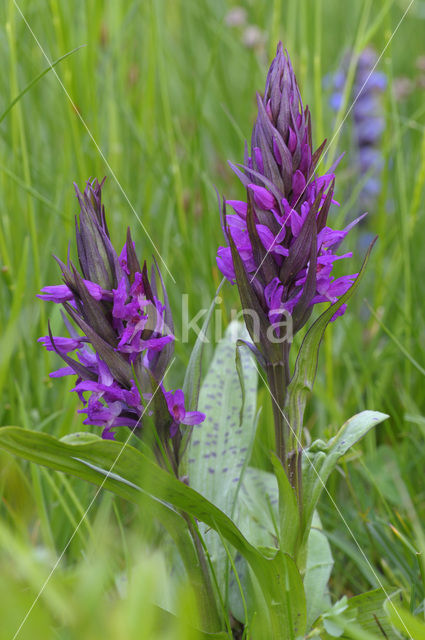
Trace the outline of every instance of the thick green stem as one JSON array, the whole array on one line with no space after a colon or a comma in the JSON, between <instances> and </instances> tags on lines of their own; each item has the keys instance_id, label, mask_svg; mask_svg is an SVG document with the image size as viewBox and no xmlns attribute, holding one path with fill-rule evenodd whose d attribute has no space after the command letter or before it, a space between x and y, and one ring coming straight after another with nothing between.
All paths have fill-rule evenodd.
<instances>
[{"instance_id":1,"label":"thick green stem","mask_svg":"<svg viewBox=\"0 0 425 640\"><path fill-rule=\"evenodd\" d=\"M275 431L275 436L276 452L283 465L286 472L288 472L287 456L289 429L285 417L284 410L286 391L286 378L285 367L283 363L267 364L266 371L269 387L271 392Z\"/></svg>"},{"instance_id":2,"label":"thick green stem","mask_svg":"<svg viewBox=\"0 0 425 640\"><path fill-rule=\"evenodd\" d=\"M301 526L303 517L302 508L302 479L301 466L302 460L301 437L302 424L290 412L287 416L286 397L286 390L290 381L289 360L290 343L283 343L283 362L268 365L266 369L268 381L272 396L273 411L275 427L276 452L280 460L297 497Z\"/></svg>"}]
</instances>

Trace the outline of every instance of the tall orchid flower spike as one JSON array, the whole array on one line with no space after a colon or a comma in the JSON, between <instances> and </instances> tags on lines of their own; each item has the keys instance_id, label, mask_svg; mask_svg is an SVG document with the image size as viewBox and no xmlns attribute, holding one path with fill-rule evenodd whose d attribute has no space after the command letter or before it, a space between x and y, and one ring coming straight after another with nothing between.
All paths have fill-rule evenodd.
<instances>
[{"instance_id":1,"label":"tall orchid flower spike","mask_svg":"<svg viewBox=\"0 0 425 640\"><path fill-rule=\"evenodd\" d=\"M242 263L252 291L271 322L276 321L286 312L291 314L294 334L300 329L308 319L315 304L328 301L334 302L349 288L357 274L352 274L336 278L332 274L334 261L352 256L350 252L339 256L336 249L354 224L339 232L327 226L327 218L333 198L335 175L331 173L320 176L314 173L326 141L314 152L312 145L311 117L308 107L304 109L293 69L288 55L279 42L276 56L271 65L267 78L264 97L257 95L258 115L253 129L250 156L246 149L244 164L241 168L230 164L247 190L247 201L224 200L224 208L232 207L234 214L225 213L224 222L230 246L218 248L217 264L223 274L232 284L239 279L236 252Z\"/></svg>"},{"instance_id":2,"label":"tall orchid flower spike","mask_svg":"<svg viewBox=\"0 0 425 640\"><path fill-rule=\"evenodd\" d=\"M198 412L185 413L183 391L174 392L179 409L170 400L172 393L163 388L162 382L173 355L174 339L172 317L165 288L157 264L153 267L149 277L146 261L140 266L129 229L126 242L120 255L116 253L110 239L101 198L103 184L96 181L87 184L83 194L76 188L80 209L76 224L76 241L78 253L79 269L70 261L66 264L57 259L62 272L63 284L45 287L39 297L62 305L75 327L66 319L70 337L54 337L51 332L38 340L48 349L56 351L65 362L66 366L52 373L52 377L74 375L78 377L73 388L84 405L80 412L86 414L85 424L102 427L102 438L113 439L117 428L128 427L139 435L147 416L154 416L155 427L167 450L169 438L180 441L180 424L201 423L206 416ZM173 448L176 456L179 443L175 441ZM178 460L172 460L176 469ZM160 282L162 293L157 289Z\"/></svg>"},{"instance_id":3,"label":"tall orchid flower spike","mask_svg":"<svg viewBox=\"0 0 425 640\"><path fill-rule=\"evenodd\" d=\"M289 56L280 42L267 76L264 96L257 95L258 115L253 128L250 152L246 146L244 165L230 165L246 189L246 200L223 200L223 228L229 245L218 249L217 265L231 284L237 283L247 325L259 360L265 367L273 395L276 399L276 420L280 422L278 448L283 457L284 442L282 417L277 417L285 405L285 390L290 382L289 351L292 338L307 322L315 305L324 302L334 303L352 286L357 273L334 277L333 270L335 261L351 257L351 253L339 253L338 248L349 231L360 219L354 221L341 231L328 226L327 219L334 196L335 176L333 172L320 175L316 170L326 142L313 150L311 119L308 107L304 108ZM332 319L345 312L344 304Z\"/></svg>"}]
</instances>

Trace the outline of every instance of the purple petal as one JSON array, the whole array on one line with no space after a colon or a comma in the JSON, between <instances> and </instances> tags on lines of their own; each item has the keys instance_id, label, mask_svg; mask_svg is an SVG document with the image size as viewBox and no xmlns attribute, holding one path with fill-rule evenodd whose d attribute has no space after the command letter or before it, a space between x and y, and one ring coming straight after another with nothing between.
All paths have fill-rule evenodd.
<instances>
[{"instance_id":1,"label":"purple petal","mask_svg":"<svg viewBox=\"0 0 425 640\"><path fill-rule=\"evenodd\" d=\"M155 351L160 351L167 344L168 344L174 340L174 335L167 335L165 336L161 336L140 341L144 349L147 349Z\"/></svg>"},{"instance_id":2,"label":"purple petal","mask_svg":"<svg viewBox=\"0 0 425 640\"><path fill-rule=\"evenodd\" d=\"M276 204L275 197L265 188L251 183L247 185L253 193L255 202L261 209L265 210L269 210L273 208Z\"/></svg>"},{"instance_id":3,"label":"purple petal","mask_svg":"<svg viewBox=\"0 0 425 640\"><path fill-rule=\"evenodd\" d=\"M68 301L73 300L73 295L70 289L65 285L55 285L53 286L47 286L41 289L42 294L37 294L38 298L48 301L52 301L58 303L62 303Z\"/></svg>"},{"instance_id":4,"label":"purple petal","mask_svg":"<svg viewBox=\"0 0 425 640\"><path fill-rule=\"evenodd\" d=\"M269 309L276 309L280 308L282 298L283 290L283 285L276 276L265 288L264 291L266 303Z\"/></svg>"},{"instance_id":5,"label":"purple petal","mask_svg":"<svg viewBox=\"0 0 425 640\"><path fill-rule=\"evenodd\" d=\"M224 276L228 279L231 284L235 284L235 274L231 252L231 249L228 247L219 247L216 258L216 263L218 268Z\"/></svg>"},{"instance_id":6,"label":"purple petal","mask_svg":"<svg viewBox=\"0 0 425 640\"><path fill-rule=\"evenodd\" d=\"M261 150L259 147L255 147L254 150L254 155L258 169L262 174L264 172L264 168L262 155Z\"/></svg>"},{"instance_id":7,"label":"purple petal","mask_svg":"<svg viewBox=\"0 0 425 640\"><path fill-rule=\"evenodd\" d=\"M67 366L59 369L49 374L49 377L54 378L56 378L71 375L77 375L74 370L71 367Z\"/></svg>"},{"instance_id":8,"label":"purple petal","mask_svg":"<svg viewBox=\"0 0 425 640\"><path fill-rule=\"evenodd\" d=\"M88 280L83 280L91 296L96 300L108 299L112 299L112 295L110 291L103 290L101 286L96 283L92 282Z\"/></svg>"},{"instance_id":9,"label":"purple petal","mask_svg":"<svg viewBox=\"0 0 425 640\"><path fill-rule=\"evenodd\" d=\"M289 127L289 132L288 147L289 151L293 154L296 148L297 144L297 137L295 133L292 129L293 128Z\"/></svg>"},{"instance_id":10,"label":"purple petal","mask_svg":"<svg viewBox=\"0 0 425 640\"><path fill-rule=\"evenodd\" d=\"M106 427L102 432L102 439L109 440L115 440L115 436L113 431L110 430L110 427Z\"/></svg>"},{"instance_id":11,"label":"purple petal","mask_svg":"<svg viewBox=\"0 0 425 640\"><path fill-rule=\"evenodd\" d=\"M59 337L55 337L54 340L56 350L53 346L51 340L49 336L44 336L46 337L41 337L36 341L43 344L47 351L53 351L57 350L61 353L66 354L76 349L81 348L82 344L82 340L72 339L74 338Z\"/></svg>"},{"instance_id":12,"label":"purple petal","mask_svg":"<svg viewBox=\"0 0 425 640\"><path fill-rule=\"evenodd\" d=\"M112 313L115 318L119 318L121 319L126 318L127 314L125 307L125 303L128 297L126 285L126 280L124 275L118 284L117 289L112 291L113 295L113 308Z\"/></svg>"},{"instance_id":13,"label":"purple petal","mask_svg":"<svg viewBox=\"0 0 425 640\"><path fill-rule=\"evenodd\" d=\"M246 219L247 211L247 203L243 201L233 200L226 200L226 205L230 205L238 215L244 219Z\"/></svg>"},{"instance_id":14,"label":"purple petal","mask_svg":"<svg viewBox=\"0 0 425 640\"><path fill-rule=\"evenodd\" d=\"M292 200L292 205L296 202L304 190L306 185L306 181L305 177L301 171L297 170L294 175L292 181L292 189L293 193Z\"/></svg>"},{"instance_id":15,"label":"purple petal","mask_svg":"<svg viewBox=\"0 0 425 640\"><path fill-rule=\"evenodd\" d=\"M203 413L198 411L195 411L191 412L186 412L184 419L181 422L186 425L193 425L198 424L204 421L206 417L207 416Z\"/></svg>"}]
</instances>

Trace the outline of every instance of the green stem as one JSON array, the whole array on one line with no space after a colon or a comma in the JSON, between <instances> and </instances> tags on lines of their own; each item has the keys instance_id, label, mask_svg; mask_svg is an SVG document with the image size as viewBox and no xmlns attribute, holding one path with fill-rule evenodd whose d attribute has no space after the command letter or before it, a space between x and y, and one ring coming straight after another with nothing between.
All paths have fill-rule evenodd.
<instances>
[{"instance_id":1,"label":"green stem","mask_svg":"<svg viewBox=\"0 0 425 640\"><path fill-rule=\"evenodd\" d=\"M276 452L288 477L290 483L296 494L298 504L301 527L303 517L302 500L302 473L301 469L302 459L301 445L302 427L302 416L287 415L286 406L286 390L290 381L289 360L290 343L284 343L283 362L268 365L266 369L268 381L272 396L273 410L275 429Z\"/></svg>"},{"instance_id":2,"label":"green stem","mask_svg":"<svg viewBox=\"0 0 425 640\"><path fill-rule=\"evenodd\" d=\"M266 371L268 383L271 392L275 430L275 438L276 452L286 472L288 473L288 468L287 455L288 447L289 429L285 418L284 409L286 393L286 379L285 366L283 363L267 364Z\"/></svg>"},{"instance_id":3,"label":"green stem","mask_svg":"<svg viewBox=\"0 0 425 640\"><path fill-rule=\"evenodd\" d=\"M221 623L216 604L216 600L210 575L208 564L206 560L204 551L197 531L189 515L185 513L181 513L187 524L188 529L194 544L198 560L201 577L201 581L197 580L197 594L201 617L204 629L211 632L216 631L221 628Z\"/></svg>"}]
</instances>

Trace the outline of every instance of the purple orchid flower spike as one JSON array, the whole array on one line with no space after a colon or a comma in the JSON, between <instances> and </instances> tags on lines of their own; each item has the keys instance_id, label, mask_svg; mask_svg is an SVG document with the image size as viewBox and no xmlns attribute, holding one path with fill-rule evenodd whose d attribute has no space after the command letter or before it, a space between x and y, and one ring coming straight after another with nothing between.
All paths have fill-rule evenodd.
<instances>
[{"instance_id":1,"label":"purple orchid flower spike","mask_svg":"<svg viewBox=\"0 0 425 640\"><path fill-rule=\"evenodd\" d=\"M231 284L237 283L244 312L244 319L254 344L253 349L267 374L274 399L277 446L280 457L284 461L285 425L281 414L285 404L286 390L290 382L289 351L293 337L308 321L315 305L324 302L335 303L349 290L358 274L334 277L333 268L336 261L351 257L351 253L338 254L339 245L358 219L340 232L327 225L328 214L334 199L335 177L333 171L320 176L316 171L326 140L314 151L310 111L303 103L289 56L280 42L267 76L264 96L257 95L258 115L253 128L250 152L246 146L243 166L230 165L246 189L246 201L222 200L222 222L228 246L218 248L217 266ZM333 321L346 310L343 305L334 316Z\"/></svg>"},{"instance_id":2,"label":"purple orchid flower spike","mask_svg":"<svg viewBox=\"0 0 425 640\"><path fill-rule=\"evenodd\" d=\"M353 225L342 231L335 231L327 225L327 218L333 198L335 178L333 172L320 176L315 171L326 141L313 151L310 113L308 107L304 108L290 59L279 42L276 56L271 65L267 78L264 97L257 95L258 115L253 129L250 156L246 149L244 163L241 168L231 165L247 190L247 202L231 200L223 202L224 226L229 245L218 249L217 264L224 276L233 284L237 281L245 308L260 309L264 324L259 332L265 334L270 325L290 316L291 335L287 334L287 343L300 330L310 317L315 304L328 301L333 303L348 290L357 274L352 274L335 278L332 273L334 264L338 259L351 257L351 253L337 254L338 246ZM256 335L255 344L266 360L282 359L280 351ZM235 211L231 215L226 211L228 205ZM281 330L282 341L286 338Z\"/></svg>"},{"instance_id":3,"label":"purple orchid flower spike","mask_svg":"<svg viewBox=\"0 0 425 640\"><path fill-rule=\"evenodd\" d=\"M76 224L76 240L80 270L70 261L66 265L57 259L62 271L63 284L43 288L39 298L63 305L66 312L81 333L69 321L65 321L71 337L54 337L49 329L49 336L38 339L46 348L59 354L67 366L51 374L52 378L76 374L77 380L73 389L84 404L85 424L102 427L102 438L113 439L116 430L121 427L128 427L137 435L141 435L143 424L153 415L155 428L167 451L173 456L173 468L178 469L177 459L182 425L202 422L206 416L198 412L194 414L185 411L183 391L178 390L174 393L163 390L162 381L173 356L174 341L172 316L164 284L158 266L154 263L149 277L146 262L140 267L129 229L123 250L118 256L111 242L101 198L103 184L96 181L87 184L83 194L76 188L80 209ZM170 438L179 441L171 448L167 445Z\"/></svg>"},{"instance_id":4,"label":"purple orchid flower spike","mask_svg":"<svg viewBox=\"0 0 425 640\"><path fill-rule=\"evenodd\" d=\"M315 171L326 141L314 152L312 145L311 117L308 107L304 109L293 69L288 55L279 42L276 56L271 65L267 78L264 97L257 96L258 114L253 130L250 156L246 150L244 164L241 168L231 165L247 190L247 202L230 200L222 204L231 206L235 214L224 213L224 223L229 246L218 249L217 264L223 274L232 284L237 280L240 287L241 276L238 264L240 258L251 295L255 297L269 322L278 321L286 314L291 315L292 335L301 329L310 316L314 305L323 301L335 302L351 285L357 274L335 278L332 274L334 262L351 254L337 255L336 248L349 230L338 232L327 226L327 218L333 198L335 178L333 172L318 177ZM272 354L273 348L260 343L260 350L266 358Z\"/></svg>"}]
</instances>

